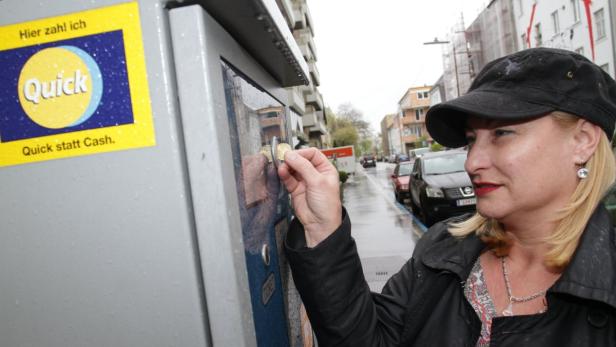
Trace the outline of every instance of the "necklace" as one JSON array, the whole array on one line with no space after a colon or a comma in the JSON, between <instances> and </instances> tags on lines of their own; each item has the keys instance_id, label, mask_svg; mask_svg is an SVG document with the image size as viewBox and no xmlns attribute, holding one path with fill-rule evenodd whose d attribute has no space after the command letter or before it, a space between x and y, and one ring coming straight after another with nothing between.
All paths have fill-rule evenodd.
<instances>
[{"instance_id":1,"label":"necklace","mask_svg":"<svg viewBox=\"0 0 616 347\"><path fill-rule=\"evenodd\" d=\"M546 290L543 290L528 296L522 297L517 297L512 295L510 282L507 269L505 263L505 257L501 257L501 261L504 278L507 292L507 295L509 299L509 303L507 307L502 312L502 316L513 316L513 303L522 303L530 301L542 296L546 294Z\"/></svg>"}]
</instances>

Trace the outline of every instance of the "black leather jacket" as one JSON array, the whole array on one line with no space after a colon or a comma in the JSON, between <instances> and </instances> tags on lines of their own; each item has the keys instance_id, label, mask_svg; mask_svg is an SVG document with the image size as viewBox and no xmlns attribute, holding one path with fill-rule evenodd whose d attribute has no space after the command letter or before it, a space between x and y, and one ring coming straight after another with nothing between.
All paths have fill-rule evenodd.
<instances>
[{"instance_id":1,"label":"black leather jacket","mask_svg":"<svg viewBox=\"0 0 616 347\"><path fill-rule=\"evenodd\" d=\"M296 219L292 223L284 243L295 282L305 305L320 346L475 346L482 324L464 296L463 287L475 261L486 246L474 235L461 239L453 238L447 231L445 223L437 223L419 241L410 260L386 284L381 294L371 293L364 278L354 241L351 236L351 223L345 211L340 229L313 249L306 248L302 225ZM562 275L546 294L548 309L544 314L494 318L491 335L491 346L616 346L616 237L608 212L601 206L593 214L572 260Z\"/></svg>"}]
</instances>

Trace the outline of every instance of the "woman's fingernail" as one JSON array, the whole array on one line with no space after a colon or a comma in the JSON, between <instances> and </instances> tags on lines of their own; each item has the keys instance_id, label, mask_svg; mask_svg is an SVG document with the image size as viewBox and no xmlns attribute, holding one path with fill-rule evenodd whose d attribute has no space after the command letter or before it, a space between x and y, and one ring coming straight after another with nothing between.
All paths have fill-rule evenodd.
<instances>
[{"instance_id":1,"label":"woman's fingernail","mask_svg":"<svg viewBox=\"0 0 616 347\"><path fill-rule=\"evenodd\" d=\"M288 160L292 161L297 159L297 154L294 152L290 151L286 153L286 160Z\"/></svg>"}]
</instances>

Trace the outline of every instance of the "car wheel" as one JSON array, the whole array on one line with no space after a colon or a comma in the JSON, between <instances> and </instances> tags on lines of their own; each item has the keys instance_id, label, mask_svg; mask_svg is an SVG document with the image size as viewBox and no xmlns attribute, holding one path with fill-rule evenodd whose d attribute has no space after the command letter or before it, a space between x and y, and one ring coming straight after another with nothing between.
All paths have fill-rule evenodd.
<instances>
[{"instance_id":1,"label":"car wheel","mask_svg":"<svg viewBox=\"0 0 616 347\"><path fill-rule=\"evenodd\" d=\"M395 198L397 202L402 203L402 201L400 195L396 192L394 192Z\"/></svg>"},{"instance_id":2,"label":"car wheel","mask_svg":"<svg viewBox=\"0 0 616 347\"><path fill-rule=\"evenodd\" d=\"M417 215L419 213L419 209L417 205L414 202L412 197L411 195L410 201L410 205L411 211L413 215Z\"/></svg>"}]
</instances>

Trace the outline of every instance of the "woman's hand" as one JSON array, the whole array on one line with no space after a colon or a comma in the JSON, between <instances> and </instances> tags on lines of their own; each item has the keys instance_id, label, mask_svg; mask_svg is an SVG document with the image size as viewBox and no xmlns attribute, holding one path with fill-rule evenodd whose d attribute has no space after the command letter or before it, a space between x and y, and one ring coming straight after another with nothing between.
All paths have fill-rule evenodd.
<instances>
[{"instance_id":1,"label":"woman's hand","mask_svg":"<svg viewBox=\"0 0 616 347\"><path fill-rule=\"evenodd\" d=\"M334 232L340 225L342 221L342 210L339 192L339 176L337 171L322 152L314 147L286 152L285 161L278 169L278 173L282 181L291 195L295 213L304 227L307 246L314 247Z\"/></svg>"}]
</instances>

